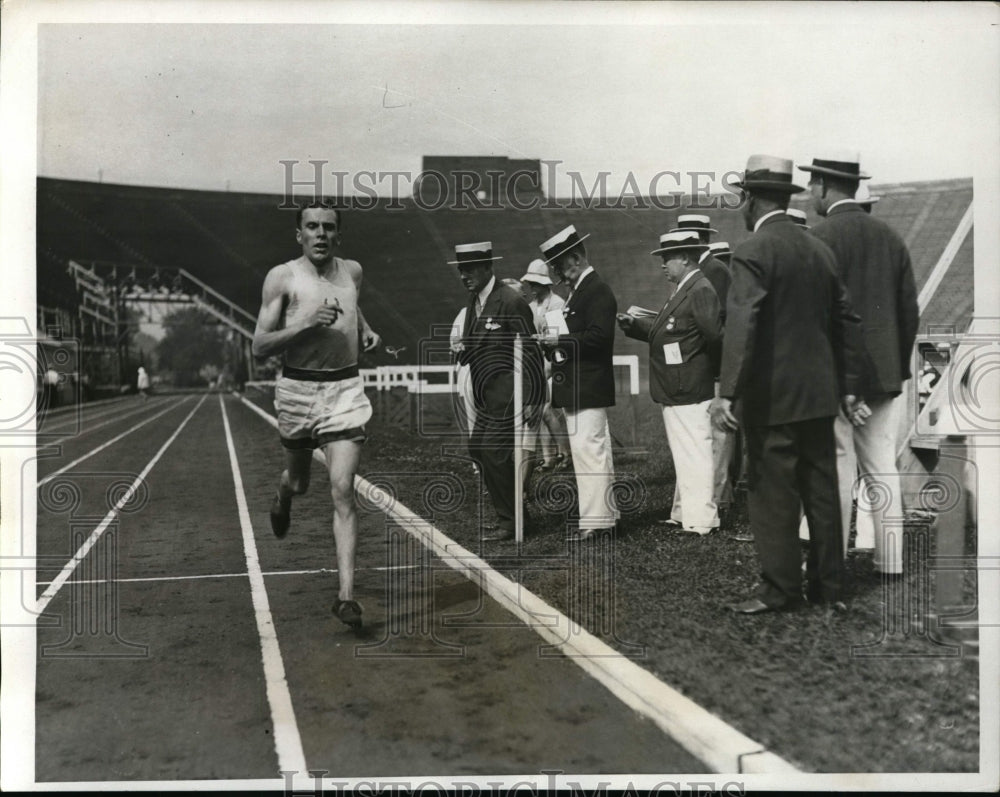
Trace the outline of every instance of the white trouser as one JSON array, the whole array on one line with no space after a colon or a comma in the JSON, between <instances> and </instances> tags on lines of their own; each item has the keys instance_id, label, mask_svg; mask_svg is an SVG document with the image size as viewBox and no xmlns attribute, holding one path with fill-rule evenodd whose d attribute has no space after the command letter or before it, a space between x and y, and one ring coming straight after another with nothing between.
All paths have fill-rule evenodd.
<instances>
[{"instance_id":1,"label":"white trouser","mask_svg":"<svg viewBox=\"0 0 1000 797\"><path fill-rule=\"evenodd\" d=\"M605 408L592 408L566 412L569 440L579 497L579 529L596 529L613 527L620 516L612 490L614 473L611 438Z\"/></svg>"},{"instance_id":2,"label":"white trouser","mask_svg":"<svg viewBox=\"0 0 1000 797\"><path fill-rule=\"evenodd\" d=\"M834 422L837 457L837 468L844 550L846 554L854 498L858 500L855 547L861 549L874 548L874 566L877 571L891 574L902 572L902 550L903 514L901 482L896 463L897 438L901 397L874 399L867 402L872 414L861 427L853 427L841 411ZM800 527L800 537L808 538L807 523L803 517Z\"/></svg>"},{"instance_id":3,"label":"white trouser","mask_svg":"<svg viewBox=\"0 0 1000 797\"><path fill-rule=\"evenodd\" d=\"M471 370L469 366L463 365L458 367L456 376L457 392L461 406L459 422L465 421L467 425L469 437L471 437L476 421L476 412L472 387Z\"/></svg>"},{"instance_id":4,"label":"white trouser","mask_svg":"<svg viewBox=\"0 0 1000 797\"><path fill-rule=\"evenodd\" d=\"M901 482L896 461L900 398L886 398L867 401L873 415L860 427L853 427L841 413L836 419L834 426L837 449L838 483L845 541L850 527L852 497L860 490L867 489L865 494L859 496L858 537L855 544L858 548L874 548L874 567L883 573L902 573L902 547L903 515ZM867 508L870 515L870 524L859 514Z\"/></svg>"},{"instance_id":5,"label":"white trouser","mask_svg":"<svg viewBox=\"0 0 1000 797\"><path fill-rule=\"evenodd\" d=\"M704 532L720 524L714 497L713 441L709 411L710 399L696 404L663 407L662 411L665 429L674 464L676 479L674 499L670 517L686 527Z\"/></svg>"}]
</instances>

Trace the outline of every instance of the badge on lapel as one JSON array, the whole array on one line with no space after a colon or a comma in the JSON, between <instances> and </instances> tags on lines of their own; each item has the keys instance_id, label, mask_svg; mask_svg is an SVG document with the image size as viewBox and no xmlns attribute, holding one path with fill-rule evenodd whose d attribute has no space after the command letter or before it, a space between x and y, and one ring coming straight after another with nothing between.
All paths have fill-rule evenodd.
<instances>
[{"instance_id":1,"label":"badge on lapel","mask_svg":"<svg viewBox=\"0 0 1000 797\"><path fill-rule=\"evenodd\" d=\"M665 330L669 332L674 330L676 321L674 316L668 316L668 318L665 326Z\"/></svg>"},{"instance_id":2,"label":"badge on lapel","mask_svg":"<svg viewBox=\"0 0 1000 797\"><path fill-rule=\"evenodd\" d=\"M493 331L501 329L501 324L493 321L491 317L486 319L484 326L486 330Z\"/></svg>"}]
</instances>

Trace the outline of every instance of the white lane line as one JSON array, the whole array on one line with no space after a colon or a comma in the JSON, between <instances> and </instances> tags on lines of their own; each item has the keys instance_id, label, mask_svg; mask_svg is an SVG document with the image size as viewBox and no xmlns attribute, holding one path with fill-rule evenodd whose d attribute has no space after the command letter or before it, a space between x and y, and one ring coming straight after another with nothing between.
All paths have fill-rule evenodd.
<instances>
[{"instance_id":1,"label":"white lane line","mask_svg":"<svg viewBox=\"0 0 1000 797\"><path fill-rule=\"evenodd\" d=\"M302 773L307 771L304 753L287 682L276 631L271 614L264 579L261 570L243 484L223 395L219 397L232 473L251 591L251 595L262 652L266 689L274 731L274 741L280 771L291 771Z\"/></svg>"},{"instance_id":2,"label":"white lane line","mask_svg":"<svg viewBox=\"0 0 1000 797\"><path fill-rule=\"evenodd\" d=\"M69 578L118 513L133 497L145 478L197 411L207 396L204 396L185 418L132 483L129 488L103 519L64 567L57 578L53 580L37 601L35 612L39 617L44 612L49 603Z\"/></svg>"},{"instance_id":3,"label":"white lane line","mask_svg":"<svg viewBox=\"0 0 1000 797\"><path fill-rule=\"evenodd\" d=\"M117 422L146 410L151 410L163 406L167 399L162 399L153 403L136 408L94 426L83 428L77 433L67 435L52 441L44 441L43 446L53 446L60 445L66 441L72 439L78 439L85 435ZM93 418L89 418L85 421L93 420ZM81 421L81 426L86 422ZM116 408L113 412L117 412Z\"/></svg>"},{"instance_id":4,"label":"white lane line","mask_svg":"<svg viewBox=\"0 0 1000 797\"><path fill-rule=\"evenodd\" d=\"M80 580L75 580L74 584L133 583L178 581L223 578L248 578L248 572L237 573L199 574L195 575L127 578ZM335 574L339 571L335 568L318 568L320 569L283 571L263 571L262 574L265 578L275 576L298 575ZM423 565L398 565L396 566L383 566L364 568L356 568L356 572L369 571L381 571L418 569ZM35 582L42 587L52 582Z\"/></svg>"},{"instance_id":5,"label":"white lane line","mask_svg":"<svg viewBox=\"0 0 1000 797\"><path fill-rule=\"evenodd\" d=\"M55 419L51 425L47 425L43 420L41 431L44 433L49 433L58 432L59 427L68 426L72 426L77 423L83 423L87 421L95 420L120 411L122 406L117 405L103 411L98 411L94 412L88 416L84 417L87 406L83 405L82 407L73 409L79 409L80 413L79 417L68 416Z\"/></svg>"},{"instance_id":6,"label":"white lane line","mask_svg":"<svg viewBox=\"0 0 1000 797\"><path fill-rule=\"evenodd\" d=\"M155 415L133 426L111 439L38 481L37 487L41 487L53 479L93 456L172 410L189 400L189 396L171 405ZM207 398L203 396L198 406Z\"/></svg>"},{"instance_id":7,"label":"white lane line","mask_svg":"<svg viewBox=\"0 0 1000 797\"><path fill-rule=\"evenodd\" d=\"M69 405L46 410L46 418L58 418L68 413L78 410L83 410L108 407L112 404L119 403L127 400L128 396L117 396L115 397L86 402L76 405Z\"/></svg>"},{"instance_id":8,"label":"white lane line","mask_svg":"<svg viewBox=\"0 0 1000 797\"><path fill-rule=\"evenodd\" d=\"M365 490L369 501L382 508L384 512L449 566L477 584L499 603L604 686L629 707L648 717L668 735L716 773L792 773L798 771L794 766L663 682L592 635L524 587L499 574L487 563L452 540L428 521L417 515L382 490L358 476L355 482L356 490ZM242 402L276 428L276 419L246 399L241 397Z\"/></svg>"}]
</instances>

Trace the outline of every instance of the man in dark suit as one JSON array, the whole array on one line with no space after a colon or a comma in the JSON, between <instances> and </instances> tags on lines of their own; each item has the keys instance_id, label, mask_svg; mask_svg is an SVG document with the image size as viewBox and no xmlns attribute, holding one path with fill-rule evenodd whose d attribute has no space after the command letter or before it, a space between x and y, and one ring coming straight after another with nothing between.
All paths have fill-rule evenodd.
<instances>
[{"instance_id":1,"label":"man in dark suit","mask_svg":"<svg viewBox=\"0 0 1000 797\"><path fill-rule=\"evenodd\" d=\"M617 303L613 293L588 262L584 241L590 234L582 236L571 225L539 246L555 280L568 283L572 289L563 311L563 323L554 328L549 322L542 340L552 364L552 407L564 407L579 497L579 526L568 538L575 542L590 540L613 528L619 516L612 490L614 471L611 439L605 408L615 405L615 384L613 366L613 349Z\"/></svg>"},{"instance_id":2,"label":"man in dark suit","mask_svg":"<svg viewBox=\"0 0 1000 797\"><path fill-rule=\"evenodd\" d=\"M543 378L540 353L531 336L534 332L531 310L519 291L503 284L493 275L494 258L490 241L455 246L456 260L448 263L457 266L462 283L470 293L461 343L456 347L460 364L469 366L476 417L469 444L469 453L480 469L498 517L497 528L483 538L487 540L513 540L515 533L515 490L520 489L514 471L514 370L513 353L515 336L520 335L524 343L523 371L525 416L530 416L542 402Z\"/></svg>"},{"instance_id":3,"label":"man in dark suit","mask_svg":"<svg viewBox=\"0 0 1000 797\"><path fill-rule=\"evenodd\" d=\"M678 287L657 316L641 318L626 314L618 315L619 324L627 336L648 342L651 391L653 400L662 405L663 418L676 476L675 498L670 520L682 531L706 535L718 527L719 517L713 494L712 426L708 408L714 396L722 336L720 304L715 290L698 267L698 259L706 248L695 232L674 232L660 236L660 247L651 253L662 256L664 274Z\"/></svg>"},{"instance_id":4,"label":"man in dark suit","mask_svg":"<svg viewBox=\"0 0 1000 797\"><path fill-rule=\"evenodd\" d=\"M792 161L758 154L749 159L744 180L736 184L744 193L744 222L754 234L733 252L733 279L728 299L727 328L723 343L720 395L712 404L713 423L735 430L739 414L746 430L750 517L763 577L754 597L728 607L744 615L798 607L802 601L801 555L798 536L799 512L803 504L812 532L807 563L807 598L841 609L843 560L833 429L840 395L851 420L861 423L868 409L855 398L859 380L860 325L835 270L836 264L830 249L797 226L785 212L791 194L805 189L792 184Z\"/></svg>"},{"instance_id":5,"label":"man in dark suit","mask_svg":"<svg viewBox=\"0 0 1000 797\"><path fill-rule=\"evenodd\" d=\"M839 274L863 323L865 366L860 391L872 413L864 427L854 427L841 415L835 423L839 486L845 550L850 526L852 498L860 465L860 477L876 490L884 490L888 498L887 506L872 514L872 524L859 523L858 548L874 548L874 570L890 575L902 575L902 534L903 512L900 480L896 463L902 382L910 378L911 355L919 323L917 293L909 252L899 235L885 223L865 212L855 198L861 181L870 177L861 172L857 153L845 153L814 159L812 165L798 167L812 175L809 184L815 208L823 220L813 226L812 234L829 246L835 256Z\"/></svg>"},{"instance_id":6,"label":"man in dark suit","mask_svg":"<svg viewBox=\"0 0 1000 797\"><path fill-rule=\"evenodd\" d=\"M715 255L710 244L711 235L718 232L711 227L709 216L700 214L680 214L678 218L678 226L670 231L671 233L691 231L696 232L705 248L701 251L697 265L714 289L719 300L723 326L725 325L727 297L731 280L730 265ZM712 425L713 447L713 498L722 516L727 516L733 500L733 473L737 448L737 434L728 430L718 428ZM680 496L679 491L675 491L675 502Z\"/></svg>"}]
</instances>

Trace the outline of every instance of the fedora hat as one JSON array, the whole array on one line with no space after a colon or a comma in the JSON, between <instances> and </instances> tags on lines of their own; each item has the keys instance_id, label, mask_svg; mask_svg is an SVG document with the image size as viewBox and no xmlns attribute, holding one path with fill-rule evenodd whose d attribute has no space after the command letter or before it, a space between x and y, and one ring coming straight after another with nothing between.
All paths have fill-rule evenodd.
<instances>
[{"instance_id":1,"label":"fedora hat","mask_svg":"<svg viewBox=\"0 0 1000 797\"><path fill-rule=\"evenodd\" d=\"M577 232L574 225L570 225L561 231L541 244L540 248L545 262L548 263L574 246L580 243L590 236L590 233L580 236Z\"/></svg>"},{"instance_id":2,"label":"fedora hat","mask_svg":"<svg viewBox=\"0 0 1000 797\"><path fill-rule=\"evenodd\" d=\"M786 214L793 219L795 223L805 229L809 229L809 225L807 223L807 216L805 212L801 210L790 208L786 210Z\"/></svg>"},{"instance_id":3,"label":"fedora hat","mask_svg":"<svg viewBox=\"0 0 1000 797\"><path fill-rule=\"evenodd\" d=\"M879 201L881 197L877 196L872 196L868 187L866 184L860 184L855 195L855 202L862 205L871 205Z\"/></svg>"},{"instance_id":4,"label":"fedora hat","mask_svg":"<svg viewBox=\"0 0 1000 797\"><path fill-rule=\"evenodd\" d=\"M460 244L455 246L455 256L457 258L453 261L448 261L448 265L475 265L485 263L490 263L503 258L493 256L492 251L492 243L488 241L468 244Z\"/></svg>"},{"instance_id":5,"label":"fedora hat","mask_svg":"<svg viewBox=\"0 0 1000 797\"><path fill-rule=\"evenodd\" d=\"M743 180L733 184L738 187L751 192L755 190L794 193L804 192L805 188L792 183L792 174L793 162L789 159L785 159L767 155L752 155L748 160Z\"/></svg>"},{"instance_id":6,"label":"fedora hat","mask_svg":"<svg viewBox=\"0 0 1000 797\"><path fill-rule=\"evenodd\" d=\"M678 216L677 227L669 231L672 232L679 232L693 230L698 232L717 233L718 231L710 227L711 222L707 215L693 214L683 214Z\"/></svg>"},{"instance_id":7,"label":"fedora hat","mask_svg":"<svg viewBox=\"0 0 1000 797\"><path fill-rule=\"evenodd\" d=\"M705 251L710 247L706 244L701 243L698 233L694 231L672 231L659 236L660 247L652 251L650 254L655 255L661 255L665 253L670 252L689 250L696 250Z\"/></svg>"},{"instance_id":8,"label":"fedora hat","mask_svg":"<svg viewBox=\"0 0 1000 797\"><path fill-rule=\"evenodd\" d=\"M720 242L712 243L707 246L713 256L730 256L732 253L729 243L721 240Z\"/></svg>"},{"instance_id":9,"label":"fedora hat","mask_svg":"<svg viewBox=\"0 0 1000 797\"><path fill-rule=\"evenodd\" d=\"M544 261L540 259L534 259L529 265L525 274L521 279L521 282L528 282L546 285L552 285L552 281L549 275L548 267Z\"/></svg>"},{"instance_id":10,"label":"fedora hat","mask_svg":"<svg viewBox=\"0 0 1000 797\"><path fill-rule=\"evenodd\" d=\"M839 152L831 152L822 158L814 158L811 165L798 167L799 169L807 172L849 179L863 180L871 177L860 171L860 153L853 151L841 151Z\"/></svg>"}]
</instances>

